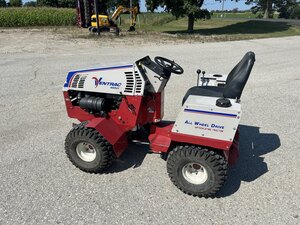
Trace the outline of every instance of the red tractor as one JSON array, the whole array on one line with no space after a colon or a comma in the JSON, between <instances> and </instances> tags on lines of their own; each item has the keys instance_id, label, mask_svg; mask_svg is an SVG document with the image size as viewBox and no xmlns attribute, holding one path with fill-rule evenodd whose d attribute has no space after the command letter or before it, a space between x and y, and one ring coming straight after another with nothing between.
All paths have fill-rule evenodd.
<instances>
[{"instance_id":1,"label":"red tractor","mask_svg":"<svg viewBox=\"0 0 300 225\"><path fill-rule=\"evenodd\" d=\"M255 61L255 56L254 52L248 52L228 75L206 75L199 78L200 71L198 71L198 85L189 89L184 96L181 109L175 122L163 121L164 107L164 89L172 74L182 74L184 69L173 61L162 57L155 57L154 62L148 56L138 60L134 64L106 67L69 72L64 85L64 97L69 117L77 119L82 123L74 126L66 137L65 146L66 154L74 165L85 172L94 173L102 172L112 164L114 159L120 156L127 148L129 142L147 141L152 152L159 153L167 160L167 171L172 181L179 189L188 194L206 197L213 195L219 190L226 180L228 165L232 165L236 162L238 155L239 133L239 123L241 115L241 105L240 98Z\"/></svg>"}]
</instances>

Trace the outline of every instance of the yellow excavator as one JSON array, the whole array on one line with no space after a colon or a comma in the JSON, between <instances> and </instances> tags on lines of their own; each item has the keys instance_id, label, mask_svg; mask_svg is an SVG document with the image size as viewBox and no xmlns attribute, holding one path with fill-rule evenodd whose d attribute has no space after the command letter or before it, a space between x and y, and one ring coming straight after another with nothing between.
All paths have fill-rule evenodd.
<instances>
[{"instance_id":1,"label":"yellow excavator","mask_svg":"<svg viewBox=\"0 0 300 225\"><path fill-rule=\"evenodd\" d=\"M106 31L118 34L119 33L119 29L116 23L116 21L122 13L130 12L131 13L130 24L129 32L134 31L135 31L135 27L136 23L137 15L139 12L139 10L137 6L132 8L128 8L121 6L119 6L114 12L111 17L111 19L108 15L104 15L100 14L98 16L99 26L100 32ZM91 26L89 27L89 31L93 32L97 32L97 27L96 16L95 14L91 16Z\"/></svg>"}]
</instances>

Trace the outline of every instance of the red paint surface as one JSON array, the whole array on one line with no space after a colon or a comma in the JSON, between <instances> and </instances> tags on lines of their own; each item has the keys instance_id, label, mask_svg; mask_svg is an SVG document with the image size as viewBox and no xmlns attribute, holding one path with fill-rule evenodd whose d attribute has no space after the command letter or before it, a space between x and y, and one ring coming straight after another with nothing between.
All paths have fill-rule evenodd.
<instances>
[{"instance_id":1,"label":"red paint surface","mask_svg":"<svg viewBox=\"0 0 300 225\"><path fill-rule=\"evenodd\" d=\"M64 92L64 96L66 105L67 112L69 117L77 119L82 122L85 121L89 121L86 127L90 127L96 129L108 142L112 144L115 152L117 156L120 156L125 149L127 148L128 144L127 137L127 133L138 125L142 126L148 123L153 123L162 118L162 109L161 111L163 97L163 93L154 94L150 94L147 96L127 96L123 98L121 102L118 110L114 110L108 113L108 117L101 117L91 114L78 106L73 106L72 102L70 101L68 92ZM161 138L164 139L162 135L162 137L154 137L160 143L162 142ZM162 145L159 149L165 149Z\"/></svg>"},{"instance_id":2,"label":"red paint surface","mask_svg":"<svg viewBox=\"0 0 300 225\"><path fill-rule=\"evenodd\" d=\"M151 126L151 133L148 138L150 142L150 147L153 152L168 152L169 148L171 144L171 138L170 136L173 125L173 123L166 123L162 122Z\"/></svg>"},{"instance_id":3,"label":"red paint surface","mask_svg":"<svg viewBox=\"0 0 300 225\"><path fill-rule=\"evenodd\" d=\"M81 122L90 120L96 117L93 116L95 115L90 114L82 109L78 106L73 106L71 101L70 101L68 92L64 91L63 93L65 101L67 113L70 118L74 118L79 120Z\"/></svg>"},{"instance_id":4,"label":"red paint surface","mask_svg":"<svg viewBox=\"0 0 300 225\"><path fill-rule=\"evenodd\" d=\"M172 144L177 143L182 143L193 144L201 146L211 147L217 149L223 150L226 157L229 161L229 164L232 165L236 162L238 155L238 131L233 142L214 139L195 136L182 134L178 133L172 133L173 123L169 123L161 122L151 126L150 136L149 134L150 147L153 152L167 152Z\"/></svg>"},{"instance_id":5,"label":"red paint surface","mask_svg":"<svg viewBox=\"0 0 300 225\"><path fill-rule=\"evenodd\" d=\"M142 126L148 123L154 123L151 127L150 134L148 138L150 142L150 147L153 152L167 152L172 144L177 142L210 147L217 149L223 150L228 161L229 165L233 165L237 160L238 156L239 136L239 132L237 131L233 142L195 136L171 132L174 123L159 122L161 123L155 123L163 117L163 93L151 94L144 96L127 96L123 98L118 110L114 110L109 113L107 117L98 117L82 109L78 106L73 106L69 98L68 92L64 92L64 96L66 105L67 112L69 117L78 119L80 122L89 121L86 127L91 127L97 130L108 142L112 144L118 158L128 146L127 133L138 125Z\"/></svg>"},{"instance_id":6,"label":"red paint surface","mask_svg":"<svg viewBox=\"0 0 300 225\"><path fill-rule=\"evenodd\" d=\"M110 118L106 119L108 118L98 117L100 118L95 118L89 122L86 126L89 127L96 129L110 144L112 144L114 150L117 157L119 157L127 147L128 145L127 137L126 133L122 128L122 127L115 123L115 121Z\"/></svg>"},{"instance_id":7,"label":"red paint surface","mask_svg":"<svg viewBox=\"0 0 300 225\"><path fill-rule=\"evenodd\" d=\"M171 137L172 141L185 143L189 143L202 146L211 147L227 151L229 150L232 143L233 142L221 140L215 139L207 138L196 136L189 135L177 133L172 132L171 135Z\"/></svg>"}]
</instances>

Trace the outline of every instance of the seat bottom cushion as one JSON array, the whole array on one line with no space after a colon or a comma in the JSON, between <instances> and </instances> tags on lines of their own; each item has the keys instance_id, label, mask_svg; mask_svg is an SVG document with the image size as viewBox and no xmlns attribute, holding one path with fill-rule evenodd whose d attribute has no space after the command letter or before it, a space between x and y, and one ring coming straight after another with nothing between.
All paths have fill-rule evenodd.
<instances>
[{"instance_id":1,"label":"seat bottom cushion","mask_svg":"<svg viewBox=\"0 0 300 225\"><path fill-rule=\"evenodd\" d=\"M183 99L182 104L183 105L190 95L202 96L215 97L223 97L223 93L224 89L223 87L209 86L195 86L191 88L190 88L185 95Z\"/></svg>"}]
</instances>

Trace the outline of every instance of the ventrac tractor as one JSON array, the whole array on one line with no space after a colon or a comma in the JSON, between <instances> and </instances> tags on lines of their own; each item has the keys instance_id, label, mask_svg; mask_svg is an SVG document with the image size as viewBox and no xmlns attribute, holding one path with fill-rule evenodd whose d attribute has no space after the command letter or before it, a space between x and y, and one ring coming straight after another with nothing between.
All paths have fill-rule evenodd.
<instances>
[{"instance_id":1,"label":"ventrac tractor","mask_svg":"<svg viewBox=\"0 0 300 225\"><path fill-rule=\"evenodd\" d=\"M63 90L68 117L78 119L81 123L74 125L65 140L65 150L68 157L75 166L88 173L97 173L105 171L127 148L130 142L148 142L150 152L159 153L167 162L167 171L171 180L179 189L188 194L203 197L208 197L216 194L226 180L228 165L233 165L238 157L239 135L239 123L241 116L241 105L240 98L255 61L255 56L254 52L248 52L228 75L213 74L208 76L198 70L198 84L187 91L182 100L182 106L175 122L164 121L164 90L172 74L180 74L184 72L181 66L171 60L161 57L155 57L154 61L148 56L138 60L134 64L106 67L69 72L66 79Z\"/></svg>"}]
</instances>

